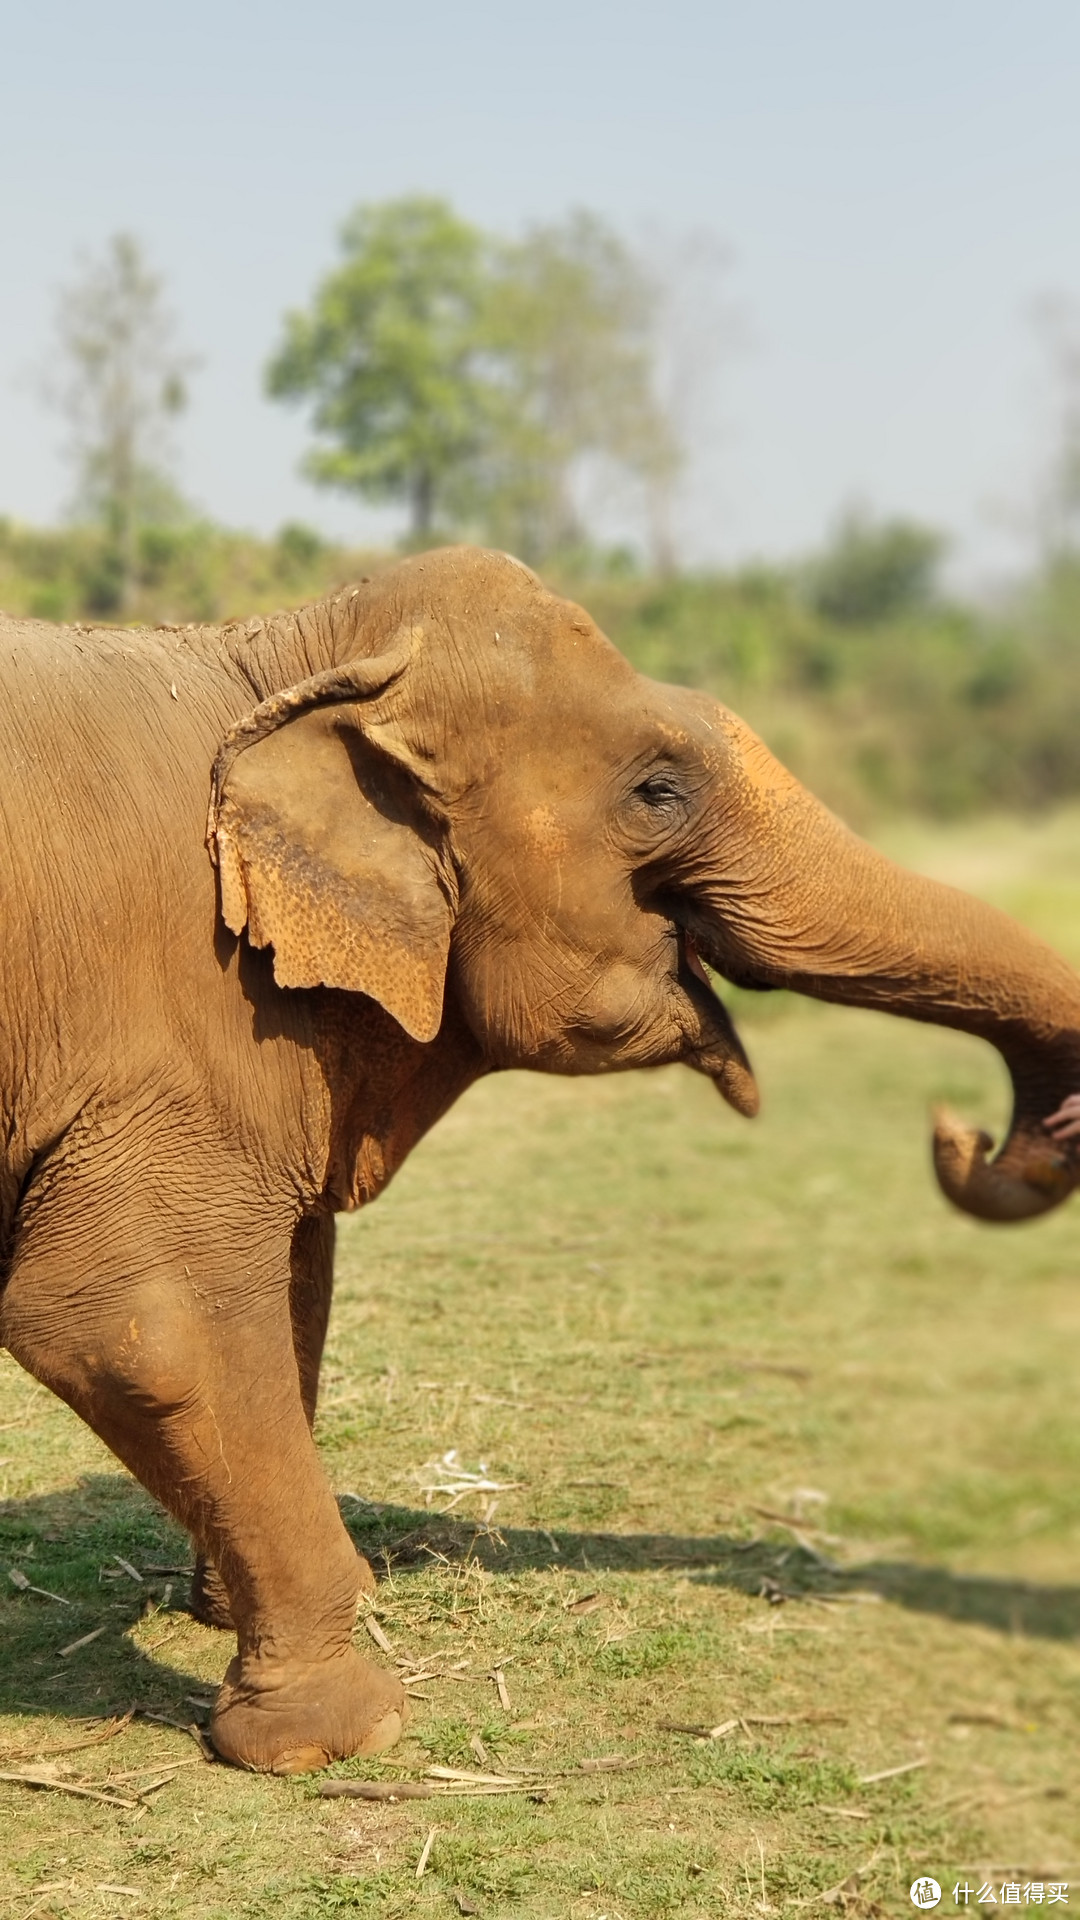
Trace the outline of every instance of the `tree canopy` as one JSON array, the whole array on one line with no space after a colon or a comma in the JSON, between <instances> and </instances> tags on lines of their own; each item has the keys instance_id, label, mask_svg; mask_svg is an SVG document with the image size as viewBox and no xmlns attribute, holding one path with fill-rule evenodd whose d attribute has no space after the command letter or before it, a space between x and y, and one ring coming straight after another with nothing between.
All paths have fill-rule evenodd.
<instances>
[{"instance_id":1,"label":"tree canopy","mask_svg":"<svg viewBox=\"0 0 1080 1920\"><path fill-rule=\"evenodd\" d=\"M312 398L314 431L328 444L311 451L304 466L317 483L347 488L376 499L407 499L415 535L426 538L441 511L449 479L462 463L475 460L486 439L488 397L478 364L479 328L486 294L482 237L436 198L410 198L355 210L341 231L342 264L320 282L310 310L287 315L283 343L266 370L268 391L278 398Z\"/></svg>"},{"instance_id":2,"label":"tree canopy","mask_svg":"<svg viewBox=\"0 0 1080 1920\"><path fill-rule=\"evenodd\" d=\"M582 515L576 491L584 461L600 461L645 485L678 465L677 440L653 392L653 353L657 298L651 279L620 238L597 217L579 212L560 224L537 227L513 244L485 235L436 198L409 198L356 209L341 231L342 262L319 283L309 310L288 314L282 344L266 370L269 392L283 399L308 400L320 445L307 456L305 469L316 482L409 504L412 536L424 541L437 529L495 539L535 558L582 538Z\"/></svg>"}]
</instances>

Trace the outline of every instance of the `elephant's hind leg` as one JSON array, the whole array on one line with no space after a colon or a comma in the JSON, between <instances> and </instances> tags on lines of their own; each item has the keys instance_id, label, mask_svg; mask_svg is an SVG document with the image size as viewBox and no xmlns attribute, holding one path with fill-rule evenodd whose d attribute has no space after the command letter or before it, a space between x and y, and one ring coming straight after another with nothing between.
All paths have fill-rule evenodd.
<instances>
[{"instance_id":1,"label":"elephant's hind leg","mask_svg":"<svg viewBox=\"0 0 1080 1920\"><path fill-rule=\"evenodd\" d=\"M250 1207L239 1179L235 1195L220 1165L185 1169L182 1183L145 1174L135 1190L55 1169L20 1233L0 1309L0 1338L20 1362L73 1406L151 1492L182 1522L221 1569L238 1632L238 1652L225 1677L210 1729L224 1757L258 1770L302 1771L354 1753L381 1751L397 1739L407 1708L398 1679L363 1660L350 1645L358 1590L356 1556L318 1463L300 1393L289 1308L291 1221L274 1222ZM214 1220L194 1212L199 1195L215 1194Z\"/></svg>"},{"instance_id":2,"label":"elephant's hind leg","mask_svg":"<svg viewBox=\"0 0 1080 1920\"><path fill-rule=\"evenodd\" d=\"M335 1225L332 1215L315 1214L302 1217L293 1231L290 1253L289 1309L301 1396L309 1427L314 1427L320 1372L332 1298ZM235 1628L228 1592L218 1569L205 1555L197 1551L190 1600L191 1613L204 1625L234 1632ZM367 1559L357 1551L357 1579L360 1593L371 1596L376 1590L375 1575Z\"/></svg>"}]
</instances>

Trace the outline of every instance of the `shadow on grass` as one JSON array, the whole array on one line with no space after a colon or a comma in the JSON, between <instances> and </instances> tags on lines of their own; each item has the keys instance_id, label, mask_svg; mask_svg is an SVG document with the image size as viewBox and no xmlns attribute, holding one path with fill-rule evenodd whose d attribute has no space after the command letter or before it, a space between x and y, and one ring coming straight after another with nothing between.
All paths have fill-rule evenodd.
<instances>
[{"instance_id":1,"label":"shadow on grass","mask_svg":"<svg viewBox=\"0 0 1080 1920\"><path fill-rule=\"evenodd\" d=\"M1039 1585L984 1576L955 1575L946 1568L901 1562L876 1562L845 1569L802 1549L764 1539L736 1540L727 1535L687 1536L479 1527L457 1518L380 1504L362 1505L349 1500L344 1516L355 1541L377 1569L388 1564L396 1571L443 1560L459 1563L469 1557L496 1571L560 1567L587 1574L670 1569L693 1574L703 1583L737 1589L772 1603L824 1600L846 1593L873 1593L909 1609L1020 1634L1053 1639L1080 1639L1080 1587Z\"/></svg>"},{"instance_id":2,"label":"shadow on grass","mask_svg":"<svg viewBox=\"0 0 1080 1920\"><path fill-rule=\"evenodd\" d=\"M186 1695L206 1696L206 1681L162 1664L128 1636L144 1609L169 1597L160 1615L162 1647L178 1624L169 1611L186 1607L189 1583L182 1573L149 1574L149 1567L188 1567L192 1557L186 1536L139 1486L120 1473L90 1476L57 1493L0 1503L0 1711L96 1717L125 1712L134 1705L189 1723L196 1716ZM34 1586L64 1597L67 1606L16 1587L9 1578L12 1568ZM105 1631L65 1659L60 1650L101 1627ZM119 1566L116 1555L148 1573L139 1585ZM221 1635L223 1672L231 1643Z\"/></svg>"},{"instance_id":3,"label":"shadow on grass","mask_svg":"<svg viewBox=\"0 0 1080 1920\"><path fill-rule=\"evenodd\" d=\"M193 1716L188 1694L206 1695L206 1681L162 1664L127 1636L147 1602L160 1602L169 1583L172 1610L186 1606L189 1585L181 1569L191 1565L191 1545L166 1514L131 1479L119 1474L90 1476L64 1491L0 1505L0 1710L99 1716L138 1705L186 1721ZM885 1561L844 1569L803 1550L765 1539L513 1528L485 1528L457 1517L348 1498L343 1504L346 1525L377 1571L404 1572L472 1559L497 1572L563 1568L588 1576L606 1572L676 1571L777 1604L823 1601L843 1593L873 1592L908 1609L1009 1632L1059 1640L1080 1638L1080 1587L1051 1586L951 1573L947 1568ZM67 1607L15 1588L7 1577L12 1567L35 1585L65 1596ZM59 1649L100 1627L106 1631L62 1663ZM145 1572L142 1587L125 1576L117 1556ZM168 1611L162 1611L161 1646L171 1637ZM231 1651L229 1639L220 1635L222 1672Z\"/></svg>"}]
</instances>

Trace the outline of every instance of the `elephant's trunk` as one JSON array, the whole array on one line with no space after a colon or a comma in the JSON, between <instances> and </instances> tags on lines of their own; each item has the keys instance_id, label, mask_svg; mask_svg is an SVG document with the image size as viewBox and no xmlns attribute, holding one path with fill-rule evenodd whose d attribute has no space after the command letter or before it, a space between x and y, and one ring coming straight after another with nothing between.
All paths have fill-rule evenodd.
<instances>
[{"instance_id":1,"label":"elephant's trunk","mask_svg":"<svg viewBox=\"0 0 1080 1920\"><path fill-rule=\"evenodd\" d=\"M1068 1092L1080 1091L1080 978L1052 950L997 910L960 892L903 871L860 840L805 791L736 716L709 704L706 726L726 736L719 815L695 861L688 929L706 959L736 984L790 988L822 999L865 1006L966 1031L992 1041L1007 1062L1014 1088L1014 1113L1007 1139L994 1161L986 1159L992 1141L942 1112L933 1139L938 1182L955 1205L986 1220L1017 1220L1046 1212L1067 1196L1080 1177L1073 1155L1050 1140L1041 1123Z\"/></svg>"}]
</instances>

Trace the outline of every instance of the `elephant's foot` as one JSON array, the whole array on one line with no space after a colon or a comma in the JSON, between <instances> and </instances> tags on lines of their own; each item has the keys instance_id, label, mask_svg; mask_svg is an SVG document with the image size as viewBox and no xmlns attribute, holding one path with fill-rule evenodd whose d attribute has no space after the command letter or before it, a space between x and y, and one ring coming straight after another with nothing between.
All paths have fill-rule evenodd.
<instances>
[{"instance_id":1,"label":"elephant's foot","mask_svg":"<svg viewBox=\"0 0 1080 1920\"><path fill-rule=\"evenodd\" d=\"M224 1582L216 1566L202 1555L198 1555L191 1587L189 1609L193 1617L207 1627L236 1632L229 1598ZM376 1579L370 1564L358 1551L356 1556L358 1592L366 1596L375 1595Z\"/></svg>"},{"instance_id":2,"label":"elephant's foot","mask_svg":"<svg viewBox=\"0 0 1080 1920\"><path fill-rule=\"evenodd\" d=\"M249 1770L285 1774L317 1770L340 1758L380 1753L397 1743L408 1714L407 1698L398 1678L363 1659L352 1648L323 1661L265 1661L256 1656L238 1656L229 1667L216 1702L209 1729L214 1746L224 1759Z\"/></svg>"}]
</instances>

